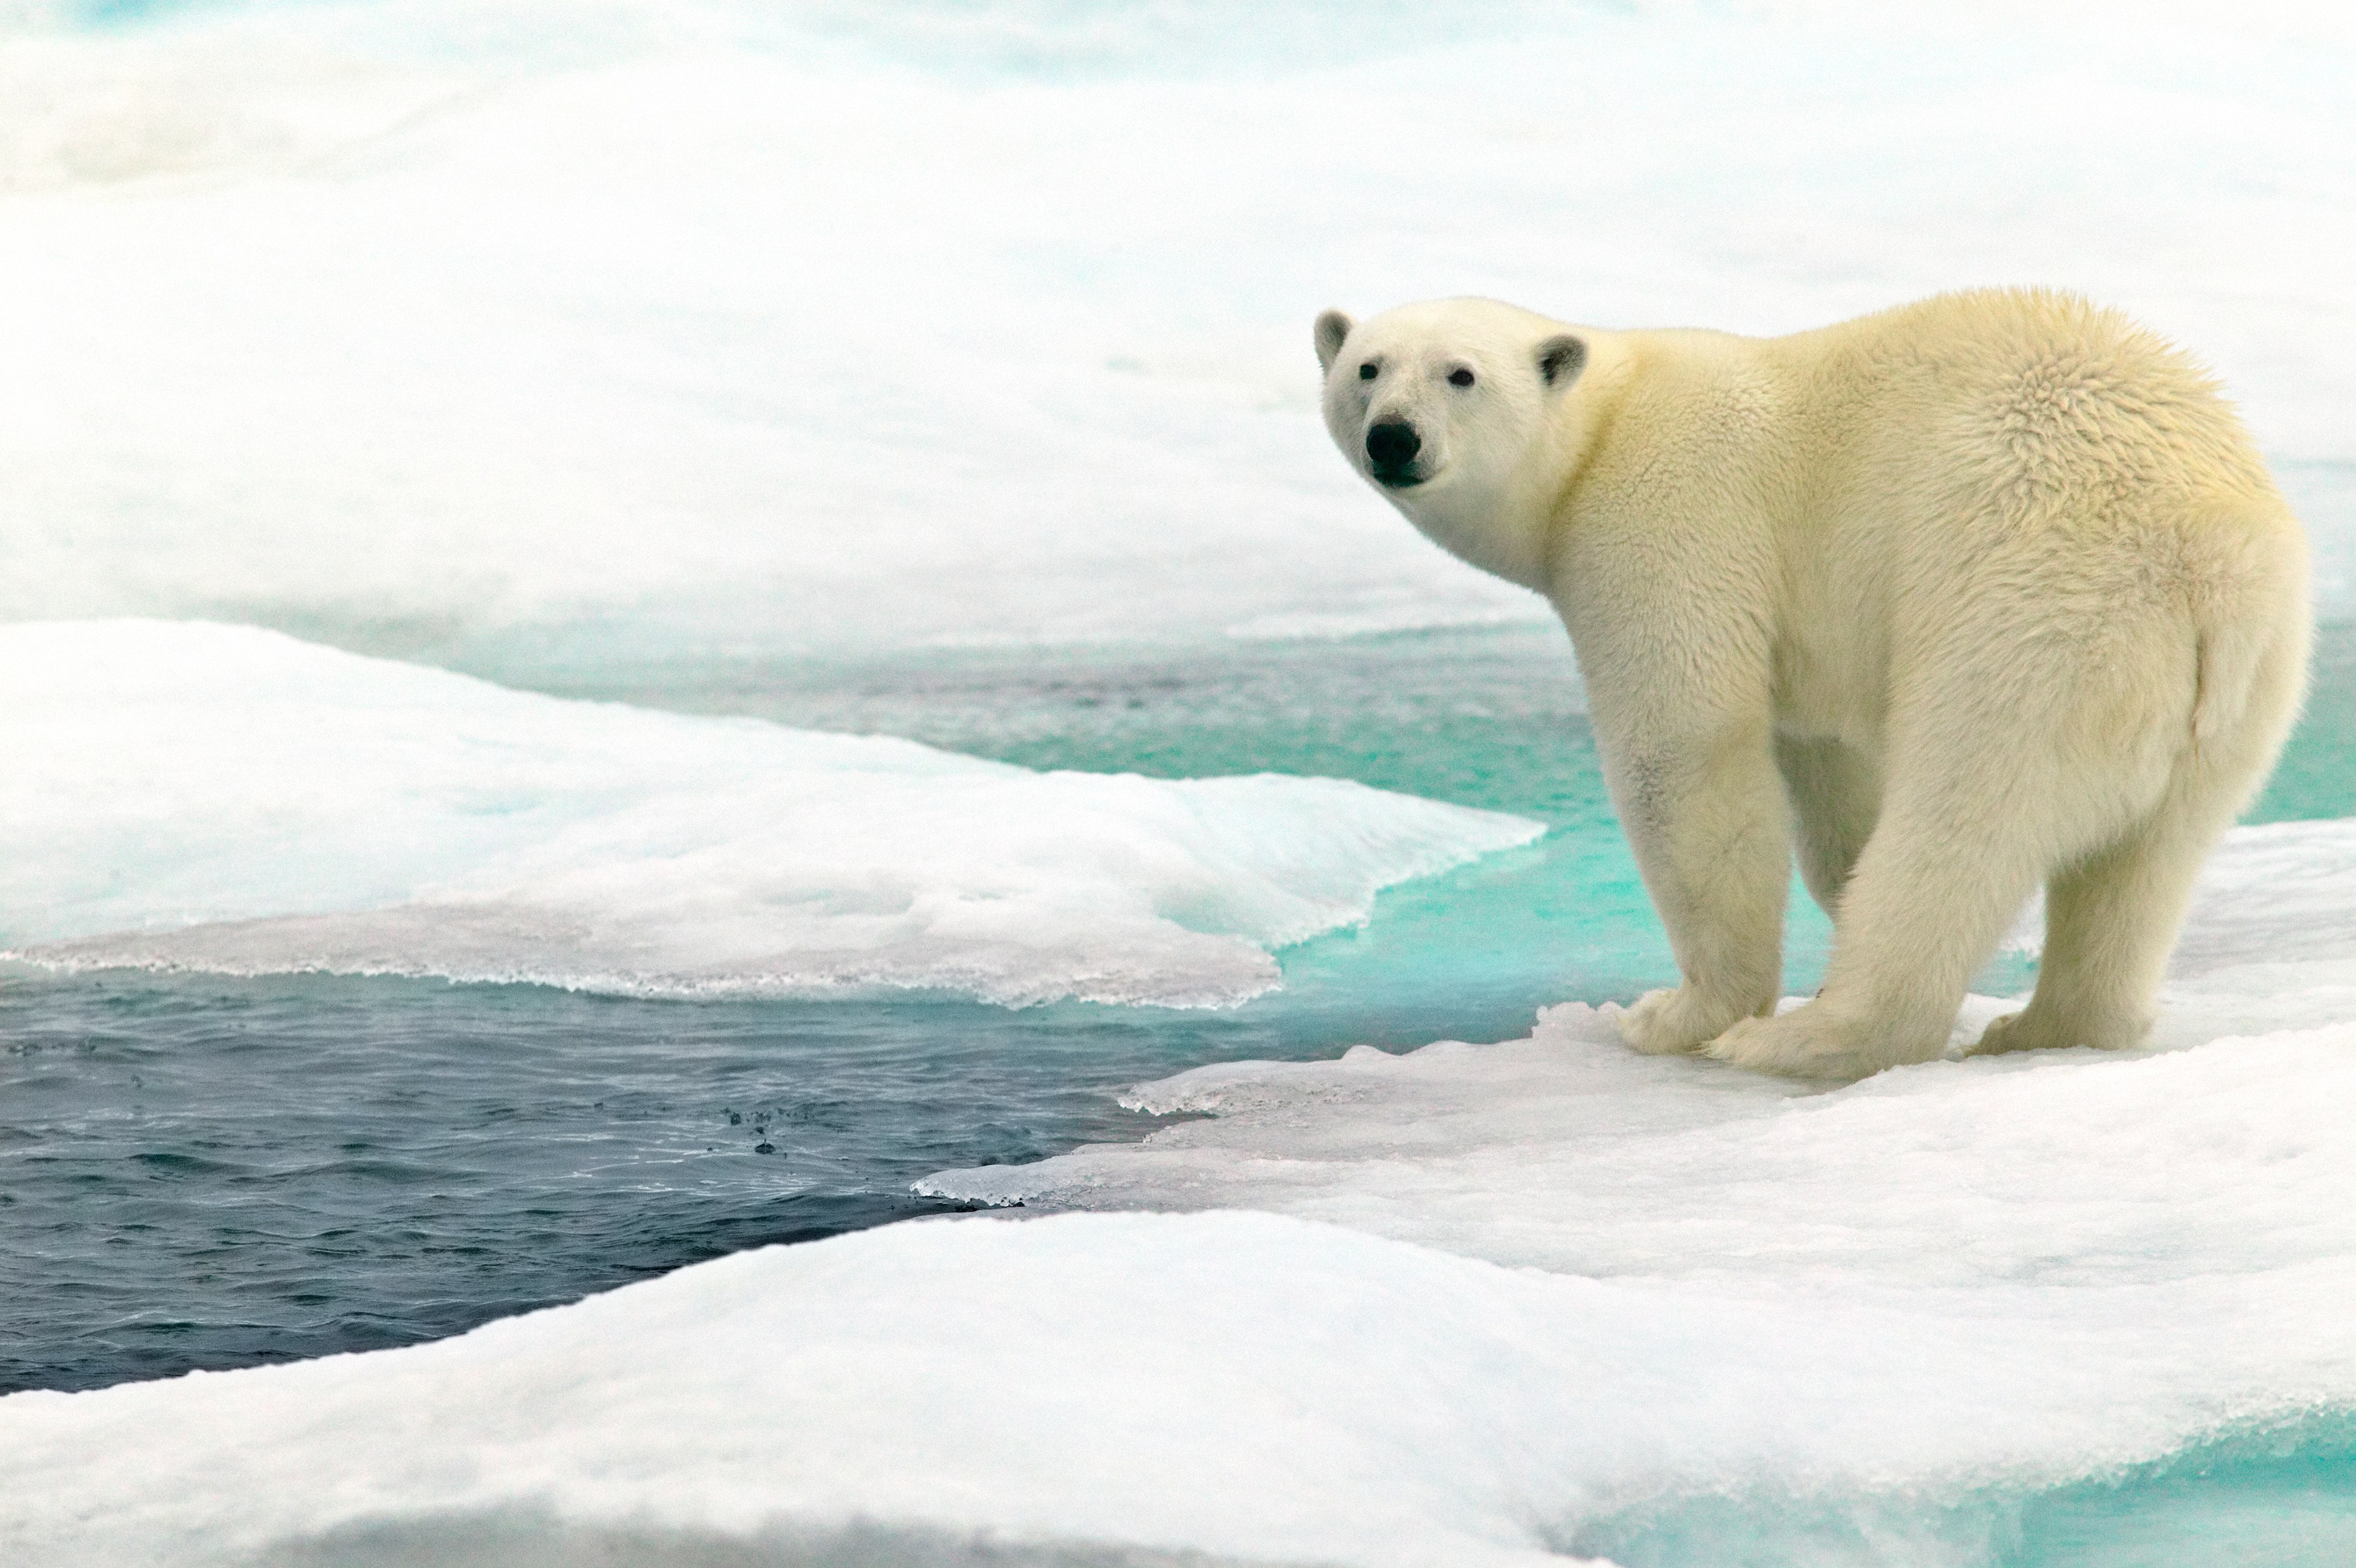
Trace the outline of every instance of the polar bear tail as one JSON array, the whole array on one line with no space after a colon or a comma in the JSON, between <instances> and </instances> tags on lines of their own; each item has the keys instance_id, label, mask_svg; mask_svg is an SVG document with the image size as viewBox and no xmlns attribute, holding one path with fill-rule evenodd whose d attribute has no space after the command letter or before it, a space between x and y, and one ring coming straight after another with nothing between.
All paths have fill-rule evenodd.
<instances>
[{"instance_id":1,"label":"polar bear tail","mask_svg":"<svg viewBox=\"0 0 2356 1568\"><path fill-rule=\"evenodd\" d=\"M2311 626L2304 532L2284 506L2218 532L2233 540L2230 556L2195 595L2196 684L2191 716L2191 748L2197 763L2230 773L2248 772L2252 794L2266 774L2305 702Z\"/></svg>"}]
</instances>

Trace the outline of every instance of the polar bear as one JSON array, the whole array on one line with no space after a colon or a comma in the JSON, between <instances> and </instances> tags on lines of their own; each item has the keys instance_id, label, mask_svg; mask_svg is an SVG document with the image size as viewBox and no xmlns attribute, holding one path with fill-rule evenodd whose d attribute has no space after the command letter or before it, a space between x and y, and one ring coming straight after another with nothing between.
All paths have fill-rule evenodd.
<instances>
[{"instance_id":1,"label":"polar bear","mask_svg":"<svg viewBox=\"0 0 2356 1568\"><path fill-rule=\"evenodd\" d=\"M2234 413L2196 363L2121 315L2053 291L1987 290L1947 295L1828 328L1766 339L1701 330L1599 331L1480 298L1408 305L1359 323L1329 310L1313 326L1328 428L1353 465L1423 533L1469 563L1548 596L1572 636L1608 785L1684 982L1646 994L1620 1018L1630 1045L1803 1076L1849 1077L1943 1055L1969 977L2040 883L2047 892L2044 958L2030 1003L1987 1028L1975 1050L2127 1046L2141 1038L2201 858L2267 775L2303 699L2310 628L2305 538ZM1807 888L1836 921L1836 947L1817 997L1778 1016L1783 915L1794 845Z\"/></svg>"}]
</instances>

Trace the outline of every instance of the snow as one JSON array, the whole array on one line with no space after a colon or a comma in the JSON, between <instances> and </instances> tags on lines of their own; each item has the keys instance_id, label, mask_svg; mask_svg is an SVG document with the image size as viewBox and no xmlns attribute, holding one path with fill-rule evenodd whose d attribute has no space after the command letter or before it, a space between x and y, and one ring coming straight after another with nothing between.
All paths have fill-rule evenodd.
<instances>
[{"instance_id":1,"label":"snow","mask_svg":"<svg viewBox=\"0 0 2356 1568\"><path fill-rule=\"evenodd\" d=\"M1595 1277L1759 1282L1837 1301L1922 1286L2170 1285L2193 1259L2208 1273L2257 1274L2311 1262L2332 1185L2345 1176L2329 1150L2330 1120L2346 1112L2355 1022L2109 1059L2081 1052L1905 1069L1827 1097L1757 1078L1711 1074L1695 1062L1649 1063L1624 1051L1606 1014L1575 1004L1552 1011L1532 1038L1487 1047L1441 1043L1398 1057L1362 1046L1338 1062L1220 1064L1137 1090L1130 1101L1141 1111L1208 1113L1132 1145L1096 1145L1031 1165L941 1173L922 1185L938 1196L1048 1208L1250 1207L1351 1226L1506 1263ZM1975 1030L1998 1005L1982 999L1968 1018Z\"/></svg>"},{"instance_id":2,"label":"snow","mask_svg":"<svg viewBox=\"0 0 2356 1568\"><path fill-rule=\"evenodd\" d=\"M1323 779L1260 776L1178 781L1027 770L892 739L795 731L756 720L691 717L516 693L455 674L348 654L253 628L117 620L0 627L0 719L16 756L0 780L0 948L58 967L141 964L245 974L302 970L530 982L636 994L831 993L885 987L950 991L1017 1005L1066 996L1173 1005L1227 1005L1278 985L1273 950L1365 918L1378 889L1538 837L1538 823Z\"/></svg>"},{"instance_id":3,"label":"snow","mask_svg":"<svg viewBox=\"0 0 2356 1568\"><path fill-rule=\"evenodd\" d=\"M1959 285L2048 282L2119 304L2214 361L2316 532L2325 609L2356 612L2355 325L2336 260L2356 244L2346 16L2316 8L2145 6L2129 27L2101 7L1596 6L1141 6L1099 15L1044 4L776 8L676 0L571 6L383 3L211 8L161 26L22 33L0 70L0 234L15 270L0 319L14 373L0 390L2 616L211 616L474 670L972 642L1313 635L1545 616L1544 607L1423 543L1336 459L1318 422L1308 325L1318 309L1485 292L1581 321L1792 331Z\"/></svg>"}]
</instances>

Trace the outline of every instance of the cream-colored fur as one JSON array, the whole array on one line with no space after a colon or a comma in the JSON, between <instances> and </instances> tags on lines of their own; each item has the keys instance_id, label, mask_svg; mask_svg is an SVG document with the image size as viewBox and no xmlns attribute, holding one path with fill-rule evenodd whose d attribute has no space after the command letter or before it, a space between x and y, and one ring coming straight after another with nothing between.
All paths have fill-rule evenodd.
<instances>
[{"instance_id":1,"label":"cream-colored fur","mask_svg":"<svg viewBox=\"0 0 2356 1568\"><path fill-rule=\"evenodd\" d=\"M1632 1046L1812 1076L1849 1076L1942 1055L1968 979L2036 886L2047 888L2047 942L2033 1000L1985 1032L1976 1050L2130 1044L2142 1037L2200 861L2267 774L2302 700L2309 631L2305 540L2243 428L2210 378L2186 357L2120 315L2054 292L1987 290L1945 295L1819 330L1764 340L1700 330L1604 332L1470 298L1405 306L1356 325L1331 311L1316 326L1329 427L1354 464L1427 535L1472 563L1548 596L1573 637L1609 786L1685 981L1644 996L1621 1020ZM1777 1017L1783 913L1794 846L1807 886L1836 921L1837 947L1817 998Z\"/></svg>"}]
</instances>

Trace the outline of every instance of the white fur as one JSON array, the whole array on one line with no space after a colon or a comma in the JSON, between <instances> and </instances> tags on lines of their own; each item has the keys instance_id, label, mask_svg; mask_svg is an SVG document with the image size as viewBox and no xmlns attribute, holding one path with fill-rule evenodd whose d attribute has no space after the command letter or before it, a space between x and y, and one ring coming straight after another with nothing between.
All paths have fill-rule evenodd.
<instances>
[{"instance_id":1,"label":"white fur","mask_svg":"<svg viewBox=\"0 0 2356 1568\"><path fill-rule=\"evenodd\" d=\"M1595 331L1472 298L1404 306L1357 325L1331 311L1317 325L1329 429L1370 480L1366 432L1383 422L1414 426L1429 477L1385 494L1424 532L1469 562L1547 595L1574 639L1610 789L1685 978L1622 1015L1631 1045L1810 1076L1847 1076L1941 1055L1969 977L2039 883L2048 891L2043 967L2028 1008L1988 1027L1976 1050L2129 1044L2142 1037L2200 860L2269 771L2303 697L2309 628L2305 540L2234 414L2197 365L2122 316L2050 291L1977 291L1937 297L1824 329L1764 340L1704 331ZM1789 859L1795 845L1807 886L1837 923L1837 947L1817 999L1776 1017ZM1568 337L1585 348L1584 370L1547 383L1538 359Z\"/></svg>"}]
</instances>

